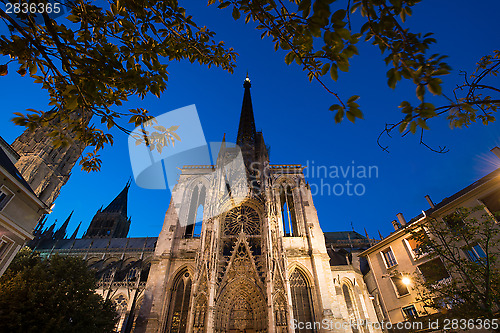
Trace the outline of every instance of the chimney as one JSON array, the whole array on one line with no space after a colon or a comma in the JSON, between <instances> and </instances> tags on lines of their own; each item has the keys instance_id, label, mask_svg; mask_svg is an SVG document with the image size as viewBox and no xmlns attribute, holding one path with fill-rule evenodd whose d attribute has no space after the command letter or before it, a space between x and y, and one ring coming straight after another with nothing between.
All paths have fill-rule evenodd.
<instances>
[{"instance_id":1,"label":"chimney","mask_svg":"<svg viewBox=\"0 0 500 333\"><path fill-rule=\"evenodd\" d=\"M397 220L393 220L392 223L393 226L396 231L400 229L400 225L398 221Z\"/></svg>"},{"instance_id":2,"label":"chimney","mask_svg":"<svg viewBox=\"0 0 500 333\"><path fill-rule=\"evenodd\" d=\"M494 153L499 159L500 157L500 149L497 145L496 147L492 148L490 151Z\"/></svg>"},{"instance_id":3,"label":"chimney","mask_svg":"<svg viewBox=\"0 0 500 333\"><path fill-rule=\"evenodd\" d=\"M425 198L429 204L431 208L434 208L435 206L429 195L425 195Z\"/></svg>"},{"instance_id":4,"label":"chimney","mask_svg":"<svg viewBox=\"0 0 500 333\"><path fill-rule=\"evenodd\" d=\"M405 220L403 215L402 213L398 213L397 216L397 217L399 221L400 225L404 227L406 224L406 220Z\"/></svg>"}]
</instances>

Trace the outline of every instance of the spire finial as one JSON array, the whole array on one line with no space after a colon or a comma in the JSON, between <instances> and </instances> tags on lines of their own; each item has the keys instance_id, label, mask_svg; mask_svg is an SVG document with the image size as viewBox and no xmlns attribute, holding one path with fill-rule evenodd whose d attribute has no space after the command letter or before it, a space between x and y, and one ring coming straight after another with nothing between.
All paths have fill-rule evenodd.
<instances>
[{"instance_id":1,"label":"spire finial","mask_svg":"<svg viewBox=\"0 0 500 333\"><path fill-rule=\"evenodd\" d=\"M249 79L248 70L246 76L246 77L244 81L244 85L243 83L244 88L250 88L251 86L251 80Z\"/></svg>"},{"instance_id":2,"label":"spire finial","mask_svg":"<svg viewBox=\"0 0 500 333\"><path fill-rule=\"evenodd\" d=\"M243 85L244 89L244 93L239 125L237 139L236 144L241 147L246 144L251 146L255 146L256 131L250 90L251 84L248 73Z\"/></svg>"}]
</instances>

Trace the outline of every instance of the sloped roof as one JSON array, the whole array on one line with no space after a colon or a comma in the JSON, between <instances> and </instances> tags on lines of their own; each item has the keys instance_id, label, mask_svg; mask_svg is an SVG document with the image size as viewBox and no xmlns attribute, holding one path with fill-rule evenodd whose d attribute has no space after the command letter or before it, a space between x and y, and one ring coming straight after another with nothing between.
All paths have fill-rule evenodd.
<instances>
[{"instance_id":1,"label":"sloped roof","mask_svg":"<svg viewBox=\"0 0 500 333\"><path fill-rule=\"evenodd\" d=\"M10 159L4 151L4 150L0 148L0 166L2 167L13 177L24 187L30 192L35 195L36 195L30 186L22 176L20 173L11 161Z\"/></svg>"},{"instance_id":2,"label":"sloped roof","mask_svg":"<svg viewBox=\"0 0 500 333\"><path fill-rule=\"evenodd\" d=\"M36 248L37 251L52 250L56 252L59 250L79 250L100 251L116 249L149 249L154 250L157 241L157 237L137 237L135 238L97 238L77 239L45 240L40 243Z\"/></svg>"},{"instance_id":3,"label":"sloped roof","mask_svg":"<svg viewBox=\"0 0 500 333\"><path fill-rule=\"evenodd\" d=\"M130 182L128 182L124 188L118 195L102 212L106 212L108 213L115 212L119 213L124 216L127 217L127 207L128 195L128 191L130 187Z\"/></svg>"},{"instance_id":4,"label":"sloped roof","mask_svg":"<svg viewBox=\"0 0 500 333\"><path fill-rule=\"evenodd\" d=\"M335 232L324 232L325 240L326 242L331 241L343 240L347 240L352 239L350 240L359 239L367 239L366 237L360 234L355 231L339 231Z\"/></svg>"}]
</instances>

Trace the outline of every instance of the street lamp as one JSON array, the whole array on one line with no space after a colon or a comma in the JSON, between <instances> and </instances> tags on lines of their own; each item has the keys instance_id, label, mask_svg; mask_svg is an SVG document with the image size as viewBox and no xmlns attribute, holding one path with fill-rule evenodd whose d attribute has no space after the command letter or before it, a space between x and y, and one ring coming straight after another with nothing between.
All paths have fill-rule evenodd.
<instances>
[{"instance_id":1,"label":"street lamp","mask_svg":"<svg viewBox=\"0 0 500 333\"><path fill-rule=\"evenodd\" d=\"M405 277L402 278L402 283L407 286L411 284L411 280L410 278L405 276Z\"/></svg>"}]
</instances>

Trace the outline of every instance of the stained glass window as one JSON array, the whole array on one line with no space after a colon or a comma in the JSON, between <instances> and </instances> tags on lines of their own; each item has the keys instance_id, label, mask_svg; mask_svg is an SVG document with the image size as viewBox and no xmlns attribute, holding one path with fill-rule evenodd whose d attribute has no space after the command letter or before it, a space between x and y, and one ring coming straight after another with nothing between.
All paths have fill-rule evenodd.
<instances>
[{"instance_id":1,"label":"stained glass window","mask_svg":"<svg viewBox=\"0 0 500 333\"><path fill-rule=\"evenodd\" d=\"M260 235L260 228L259 217L256 211L250 207L246 206L240 206L235 208L234 208L228 212L225 218L224 227L224 234L229 236L230 235L238 235L242 230L245 235Z\"/></svg>"},{"instance_id":2,"label":"stained glass window","mask_svg":"<svg viewBox=\"0 0 500 333\"><path fill-rule=\"evenodd\" d=\"M304 323L301 327L309 327L312 326L305 323L310 323L313 324L313 313L311 297L311 291L306 279L303 273L299 269L295 269L290 277L290 285L292 297L293 310L294 318L298 323ZM302 329L297 329L296 332L305 333L315 332L311 329L304 328Z\"/></svg>"},{"instance_id":3,"label":"stained glass window","mask_svg":"<svg viewBox=\"0 0 500 333\"><path fill-rule=\"evenodd\" d=\"M174 333L182 333L186 332L188 312L189 312L189 305L191 290L191 279L189 273L185 270L177 279L171 292L171 299L169 307L169 317L165 332Z\"/></svg>"}]
</instances>

